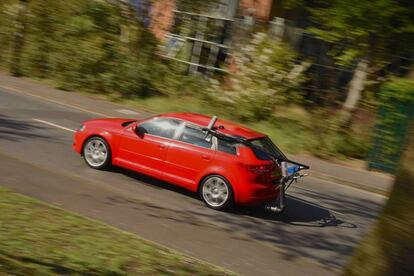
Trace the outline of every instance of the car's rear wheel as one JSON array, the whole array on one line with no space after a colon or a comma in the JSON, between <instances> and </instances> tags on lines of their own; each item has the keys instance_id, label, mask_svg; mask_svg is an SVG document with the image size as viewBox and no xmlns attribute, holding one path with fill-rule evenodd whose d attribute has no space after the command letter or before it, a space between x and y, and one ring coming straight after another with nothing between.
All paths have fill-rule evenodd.
<instances>
[{"instance_id":1,"label":"car's rear wheel","mask_svg":"<svg viewBox=\"0 0 414 276\"><path fill-rule=\"evenodd\" d=\"M109 168L111 164L111 155L110 148L108 144L105 140L100 137L91 137L86 141L84 145L82 154L84 159L88 166L92 168L101 170Z\"/></svg>"},{"instance_id":2,"label":"car's rear wheel","mask_svg":"<svg viewBox=\"0 0 414 276\"><path fill-rule=\"evenodd\" d=\"M213 209L218 210L223 210L229 208L233 203L233 192L232 188L230 184L224 177L217 175L210 175L204 179L201 183L199 191L202 199L207 206Z\"/></svg>"}]
</instances>

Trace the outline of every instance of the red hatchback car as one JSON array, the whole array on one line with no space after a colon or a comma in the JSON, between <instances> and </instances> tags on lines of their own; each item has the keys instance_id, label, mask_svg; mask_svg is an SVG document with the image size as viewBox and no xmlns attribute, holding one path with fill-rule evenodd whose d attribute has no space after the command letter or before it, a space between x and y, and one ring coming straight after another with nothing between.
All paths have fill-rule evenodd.
<instances>
[{"instance_id":1,"label":"red hatchback car","mask_svg":"<svg viewBox=\"0 0 414 276\"><path fill-rule=\"evenodd\" d=\"M86 121L75 133L73 147L75 151L82 155L87 164L94 169L103 169L113 165L126 168L158 178L198 193L207 206L214 209L224 209L233 204L247 205L272 201L278 197L280 188L279 182L282 177L281 167L263 152L267 152L284 159L284 156L266 135L236 124L222 120L215 122L215 130L224 136L239 137L247 141L255 147L250 147L235 140L221 138L205 130L205 126L211 122L211 117L190 113L169 113L138 121L129 119L98 119Z\"/></svg>"}]
</instances>

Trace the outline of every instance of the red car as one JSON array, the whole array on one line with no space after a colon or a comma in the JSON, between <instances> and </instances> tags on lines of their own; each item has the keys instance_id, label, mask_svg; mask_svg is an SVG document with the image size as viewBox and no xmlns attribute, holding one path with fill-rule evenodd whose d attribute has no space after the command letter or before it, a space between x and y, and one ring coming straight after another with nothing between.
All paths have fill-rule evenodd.
<instances>
[{"instance_id":1,"label":"red car","mask_svg":"<svg viewBox=\"0 0 414 276\"><path fill-rule=\"evenodd\" d=\"M198 193L207 206L214 209L224 209L233 204L247 205L275 200L279 195L282 173L278 162L274 161L273 157L282 159L286 158L266 135L236 124L222 120L216 121L206 129L211 121L211 117L190 113L169 113L138 121L129 119L99 119L86 121L75 133L73 147L76 152L82 155L87 164L94 169L104 169L112 165L126 168L158 178Z\"/></svg>"}]
</instances>

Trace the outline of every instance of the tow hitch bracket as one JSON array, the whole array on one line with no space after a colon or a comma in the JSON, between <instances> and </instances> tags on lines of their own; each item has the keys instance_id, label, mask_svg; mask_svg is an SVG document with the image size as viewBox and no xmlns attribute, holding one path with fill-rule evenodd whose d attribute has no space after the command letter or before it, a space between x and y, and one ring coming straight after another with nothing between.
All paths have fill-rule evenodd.
<instances>
[{"instance_id":1,"label":"tow hitch bracket","mask_svg":"<svg viewBox=\"0 0 414 276\"><path fill-rule=\"evenodd\" d=\"M281 162L282 178L280 181L280 190L276 205L269 204L265 205L265 210L275 213L281 213L284 211L285 207L286 192L293 182L297 182L301 178L308 175L306 174L301 174L299 170L305 169L309 169L309 166L304 165L299 163L288 160ZM295 164L293 167L289 167L288 164L289 163Z\"/></svg>"}]
</instances>

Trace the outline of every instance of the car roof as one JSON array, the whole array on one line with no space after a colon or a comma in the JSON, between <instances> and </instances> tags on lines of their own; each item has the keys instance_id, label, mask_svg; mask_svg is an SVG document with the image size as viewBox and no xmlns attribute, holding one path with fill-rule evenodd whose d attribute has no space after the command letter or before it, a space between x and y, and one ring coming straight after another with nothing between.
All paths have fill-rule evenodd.
<instances>
[{"instance_id":1,"label":"car roof","mask_svg":"<svg viewBox=\"0 0 414 276\"><path fill-rule=\"evenodd\" d=\"M267 136L266 135L251 129L229 121L218 118L217 123L216 121L215 127L222 126L225 128L220 130L220 132L231 135L236 136L244 137L246 139L252 139L259 138ZM203 127L207 127L212 117L200 114L194 113L164 113L166 114L161 114L156 117L164 117L175 118L183 120Z\"/></svg>"}]
</instances>

